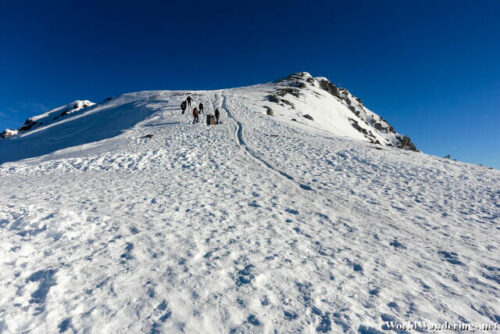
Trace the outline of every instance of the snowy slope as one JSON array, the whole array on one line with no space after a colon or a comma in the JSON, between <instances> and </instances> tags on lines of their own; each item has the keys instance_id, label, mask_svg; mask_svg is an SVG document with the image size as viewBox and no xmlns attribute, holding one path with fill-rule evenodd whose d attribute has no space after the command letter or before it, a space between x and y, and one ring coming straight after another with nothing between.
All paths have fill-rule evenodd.
<instances>
[{"instance_id":1,"label":"snowy slope","mask_svg":"<svg viewBox=\"0 0 500 334\"><path fill-rule=\"evenodd\" d=\"M60 121L65 116L73 114L78 111L92 106L96 103L86 100L77 100L69 104L51 110L47 112L27 119L22 127L18 128L20 132L28 131L41 126L47 126L53 123Z\"/></svg>"},{"instance_id":2,"label":"snowy slope","mask_svg":"<svg viewBox=\"0 0 500 334\"><path fill-rule=\"evenodd\" d=\"M243 88L200 92L155 91L126 94L82 110L54 123L0 141L0 316L0 333L86 332L91 333L218 333L222 332L265 333L283 332L380 333L386 321L404 321L494 323L500 319L498 302L500 278L499 243L500 171L388 146L401 146L401 136L344 90L338 97L321 87L322 79L300 74L277 82ZM209 112L221 108L221 125L191 124L191 113L181 114L178 106L189 94ZM309 82L296 95L281 92L297 82ZM356 129L349 118L355 119L365 132ZM272 108L274 116L266 116L266 107ZM348 98L358 115L349 108Z\"/></svg>"}]
</instances>

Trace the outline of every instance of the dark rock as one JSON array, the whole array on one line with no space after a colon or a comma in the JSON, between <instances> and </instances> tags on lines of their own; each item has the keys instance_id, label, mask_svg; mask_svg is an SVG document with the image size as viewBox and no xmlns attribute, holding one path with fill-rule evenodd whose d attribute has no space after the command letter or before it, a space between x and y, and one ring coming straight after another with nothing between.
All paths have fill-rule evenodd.
<instances>
[{"instance_id":1,"label":"dark rock","mask_svg":"<svg viewBox=\"0 0 500 334\"><path fill-rule=\"evenodd\" d=\"M294 85L294 87L296 87L300 89L303 89L307 87L307 85L303 82L296 82Z\"/></svg>"},{"instance_id":2,"label":"dark rock","mask_svg":"<svg viewBox=\"0 0 500 334\"><path fill-rule=\"evenodd\" d=\"M397 135L398 143L396 143L396 147L400 148L417 152L419 152L419 151L413 143L409 137L405 136Z\"/></svg>"},{"instance_id":3,"label":"dark rock","mask_svg":"<svg viewBox=\"0 0 500 334\"><path fill-rule=\"evenodd\" d=\"M374 124L375 129L380 130L378 131L386 130L386 128L381 125L383 124L376 122Z\"/></svg>"},{"instance_id":4,"label":"dark rock","mask_svg":"<svg viewBox=\"0 0 500 334\"><path fill-rule=\"evenodd\" d=\"M325 79L321 79L319 83L321 88L337 98L341 98L341 96L339 90L334 84L329 81Z\"/></svg>"},{"instance_id":5,"label":"dark rock","mask_svg":"<svg viewBox=\"0 0 500 334\"><path fill-rule=\"evenodd\" d=\"M277 88L276 94L281 97L283 97L287 94L290 94L298 98L300 96L300 92L298 89L294 88L279 88L278 90Z\"/></svg>"},{"instance_id":6,"label":"dark rock","mask_svg":"<svg viewBox=\"0 0 500 334\"><path fill-rule=\"evenodd\" d=\"M293 108L291 109L295 109L295 105L291 102L287 100L283 99L281 99L282 104L285 104L290 106L291 107Z\"/></svg>"},{"instance_id":7,"label":"dark rock","mask_svg":"<svg viewBox=\"0 0 500 334\"><path fill-rule=\"evenodd\" d=\"M304 115L303 117L308 119L314 121L313 117L308 114Z\"/></svg>"},{"instance_id":8,"label":"dark rock","mask_svg":"<svg viewBox=\"0 0 500 334\"><path fill-rule=\"evenodd\" d=\"M394 129L384 118L380 117L381 121L385 122L387 125L387 131L391 133L395 133L395 130Z\"/></svg>"},{"instance_id":9,"label":"dark rock","mask_svg":"<svg viewBox=\"0 0 500 334\"><path fill-rule=\"evenodd\" d=\"M304 72L295 72L297 73L293 73L286 77L278 80L275 82L280 82L292 80L300 80L312 78L311 77L308 73Z\"/></svg>"},{"instance_id":10,"label":"dark rock","mask_svg":"<svg viewBox=\"0 0 500 334\"><path fill-rule=\"evenodd\" d=\"M280 103L280 100L276 95L272 94L273 95L268 95L267 97L268 101L276 103Z\"/></svg>"},{"instance_id":11,"label":"dark rock","mask_svg":"<svg viewBox=\"0 0 500 334\"><path fill-rule=\"evenodd\" d=\"M355 120L351 118L349 118L350 121L352 126L357 130L362 133L366 135L368 134L367 130L361 127L360 127L359 123Z\"/></svg>"},{"instance_id":12,"label":"dark rock","mask_svg":"<svg viewBox=\"0 0 500 334\"><path fill-rule=\"evenodd\" d=\"M273 109L267 106L263 107L266 108L266 114L270 116L273 116L274 115L273 110Z\"/></svg>"},{"instance_id":13,"label":"dark rock","mask_svg":"<svg viewBox=\"0 0 500 334\"><path fill-rule=\"evenodd\" d=\"M27 131L34 127L37 124L30 118L28 118L23 125L18 129L20 132Z\"/></svg>"}]
</instances>

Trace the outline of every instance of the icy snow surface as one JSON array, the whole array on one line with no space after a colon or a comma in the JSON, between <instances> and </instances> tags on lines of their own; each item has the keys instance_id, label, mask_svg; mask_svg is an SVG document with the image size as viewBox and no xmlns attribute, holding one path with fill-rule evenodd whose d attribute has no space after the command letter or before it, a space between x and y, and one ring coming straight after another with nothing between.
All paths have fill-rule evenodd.
<instances>
[{"instance_id":1,"label":"icy snow surface","mask_svg":"<svg viewBox=\"0 0 500 334\"><path fill-rule=\"evenodd\" d=\"M125 94L52 124L0 142L0 333L229 333L324 333L382 333L385 320L403 321L498 323L500 282L499 221L500 171L370 143L342 116L347 109L325 91L312 88L297 98L284 95L296 107L269 102L265 98L274 84L227 90L190 92L195 104L203 101L207 114L220 107L222 125L206 126L202 115L200 124L191 125L191 112L182 115L178 106L189 92L159 91ZM373 133L381 141L390 142L392 137ZM267 116L264 106L272 107L275 116ZM314 120L299 117L308 113Z\"/></svg>"}]
</instances>

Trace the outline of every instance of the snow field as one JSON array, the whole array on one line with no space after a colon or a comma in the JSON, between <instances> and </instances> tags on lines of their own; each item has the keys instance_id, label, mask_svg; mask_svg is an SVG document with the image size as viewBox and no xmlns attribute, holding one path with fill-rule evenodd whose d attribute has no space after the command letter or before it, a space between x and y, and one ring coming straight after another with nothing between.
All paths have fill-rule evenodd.
<instances>
[{"instance_id":1,"label":"snow field","mask_svg":"<svg viewBox=\"0 0 500 334\"><path fill-rule=\"evenodd\" d=\"M59 138L69 130L58 124L49 130L39 130L36 138L53 138L54 146L42 152L50 154L0 165L0 282L0 329L7 333L101 332L190 333L261 333L286 332L379 333L385 321L469 322L486 323L498 322L498 289L500 270L498 255L499 172L476 166L376 145L330 133L331 128L286 120L287 110L274 106L277 117L265 116L262 96L267 86L251 88L192 93L195 104L203 101L207 113L220 106L223 125L205 126L203 114L198 125L191 125L191 112L181 115L178 106L188 92L149 92L128 94L71 122L70 130L88 134L88 139L62 145ZM115 122L111 130L103 122Z\"/></svg>"}]
</instances>

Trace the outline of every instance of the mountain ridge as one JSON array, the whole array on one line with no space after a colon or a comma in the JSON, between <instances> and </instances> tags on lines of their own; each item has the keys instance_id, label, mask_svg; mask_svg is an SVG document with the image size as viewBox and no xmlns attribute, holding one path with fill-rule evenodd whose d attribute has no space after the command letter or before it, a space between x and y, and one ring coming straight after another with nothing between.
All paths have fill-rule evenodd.
<instances>
[{"instance_id":1,"label":"mountain ridge","mask_svg":"<svg viewBox=\"0 0 500 334\"><path fill-rule=\"evenodd\" d=\"M243 96L246 90L252 91L255 87L269 86L270 93L263 98L272 104L265 106L266 110L276 108L276 104L287 109L296 110L295 105L289 100L303 96L307 90L313 90L315 95L306 97L310 99L315 98L323 98L317 93L318 88L328 93L352 113L347 118L350 124L360 135L354 137L365 140L373 144L378 144L416 151L418 150L409 137L397 133L391 125L381 117L367 109L359 98L355 97L346 89L337 87L325 77L314 78L307 72L297 72L288 76L270 83L227 89L240 91ZM69 118L87 110L92 107L103 105L112 100L113 98L108 98L97 104L88 100L77 100L69 104L58 107L42 114L28 118L22 126L16 130L5 129L0 135L0 139L21 135L38 128L42 128ZM308 114L307 101L299 111L299 115L287 112L291 119L297 120L297 116L308 115L310 121L314 121L313 117ZM142 91L144 92L127 93L114 97L114 99L132 94L137 94L151 92L163 92L161 91ZM322 106L322 113L332 112L328 106ZM337 131L326 128L335 135ZM187 92L185 91L164 91L169 92ZM332 122L328 119L323 122ZM194 95L197 91L191 91Z\"/></svg>"}]
</instances>

